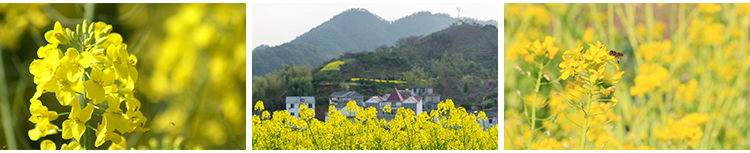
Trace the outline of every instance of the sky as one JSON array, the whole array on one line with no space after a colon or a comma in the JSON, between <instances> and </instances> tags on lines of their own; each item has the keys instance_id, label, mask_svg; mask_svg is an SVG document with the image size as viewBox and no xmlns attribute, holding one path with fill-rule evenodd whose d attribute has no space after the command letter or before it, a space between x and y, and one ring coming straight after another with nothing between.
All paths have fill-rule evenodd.
<instances>
[{"instance_id":1,"label":"sky","mask_svg":"<svg viewBox=\"0 0 750 153\"><path fill-rule=\"evenodd\" d=\"M402 4L384 3L343 3L339 4L327 3L311 4L289 3L272 4L262 3L253 3L251 8L252 14L252 29L251 33L252 37L252 49L262 44L272 46L276 46L293 40L298 36L327 21L334 16L348 9L357 7L366 9L386 20L393 21L420 11L428 11L432 13L443 13L448 14L452 17L456 17L458 13L456 7L461 7L460 16L473 18L481 20L494 20L499 21L499 4L473 3L406 3Z\"/></svg>"}]
</instances>

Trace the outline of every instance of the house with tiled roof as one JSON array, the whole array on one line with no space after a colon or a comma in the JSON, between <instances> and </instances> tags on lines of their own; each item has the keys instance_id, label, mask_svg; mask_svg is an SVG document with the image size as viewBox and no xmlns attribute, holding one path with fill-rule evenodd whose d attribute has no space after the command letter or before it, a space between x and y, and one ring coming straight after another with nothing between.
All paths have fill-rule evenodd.
<instances>
[{"instance_id":1,"label":"house with tiled roof","mask_svg":"<svg viewBox=\"0 0 750 153\"><path fill-rule=\"evenodd\" d=\"M410 91L411 94L417 97L421 98L423 108L421 109L424 111L428 113L429 113L433 110L436 110L438 105L440 102L440 94L434 94L433 92L433 88L429 87L414 87L405 89L406 91Z\"/></svg>"},{"instance_id":2,"label":"house with tiled roof","mask_svg":"<svg viewBox=\"0 0 750 153\"><path fill-rule=\"evenodd\" d=\"M393 114L385 114L383 110L384 106L390 106L392 110L390 112L395 113L399 108L403 108L410 109L415 112L415 116L422 113L422 98L418 96L413 96L410 90L399 90L394 88L391 93L383 96L373 96L365 102L365 107L375 107L378 111L378 118L388 118Z\"/></svg>"},{"instance_id":3,"label":"house with tiled roof","mask_svg":"<svg viewBox=\"0 0 750 153\"><path fill-rule=\"evenodd\" d=\"M330 95L329 96L329 105L333 105L337 111L339 111L345 116L350 117L354 117L355 113L346 111L346 106L349 101L355 101L358 107L365 107L365 104L363 100L363 96L353 91L341 91L339 92L335 92ZM327 114L326 117L326 121L328 117L328 115Z\"/></svg>"}]
</instances>

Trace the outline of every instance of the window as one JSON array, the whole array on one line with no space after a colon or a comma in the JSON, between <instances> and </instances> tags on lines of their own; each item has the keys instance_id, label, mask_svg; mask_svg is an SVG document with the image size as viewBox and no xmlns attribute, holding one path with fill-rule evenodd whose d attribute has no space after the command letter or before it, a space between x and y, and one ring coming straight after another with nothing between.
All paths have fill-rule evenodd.
<instances>
[{"instance_id":1,"label":"window","mask_svg":"<svg viewBox=\"0 0 750 153\"><path fill-rule=\"evenodd\" d=\"M293 112L291 112L290 115L295 116L295 113Z\"/></svg>"},{"instance_id":2,"label":"window","mask_svg":"<svg viewBox=\"0 0 750 153\"><path fill-rule=\"evenodd\" d=\"M291 105L290 108L295 108L295 104L289 104Z\"/></svg>"},{"instance_id":3,"label":"window","mask_svg":"<svg viewBox=\"0 0 750 153\"><path fill-rule=\"evenodd\" d=\"M488 119L489 123L492 123L492 119Z\"/></svg>"}]
</instances>

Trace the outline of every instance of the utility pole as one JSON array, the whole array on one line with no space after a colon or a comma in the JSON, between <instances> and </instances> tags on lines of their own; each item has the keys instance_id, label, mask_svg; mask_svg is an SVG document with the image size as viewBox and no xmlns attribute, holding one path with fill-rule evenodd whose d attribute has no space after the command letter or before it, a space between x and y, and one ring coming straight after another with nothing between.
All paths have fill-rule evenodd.
<instances>
[{"instance_id":1,"label":"utility pole","mask_svg":"<svg viewBox=\"0 0 750 153\"><path fill-rule=\"evenodd\" d=\"M460 7L456 7L456 8L458 12L457 19L458 17L460 21L460 11L461 7L459 6Z\"/></svg>"}]
</instances>

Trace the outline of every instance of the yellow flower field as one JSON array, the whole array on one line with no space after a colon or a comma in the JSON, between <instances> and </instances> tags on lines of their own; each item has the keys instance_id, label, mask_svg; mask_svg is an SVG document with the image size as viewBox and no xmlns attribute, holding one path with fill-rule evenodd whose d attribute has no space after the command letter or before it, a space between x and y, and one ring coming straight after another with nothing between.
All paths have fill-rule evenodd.
<instances>
[{"instance_id":1,"label":"yellow flower field","mask_svg":"<svg viewBox=\"0 0 750 153\"><path fill-rule=\"evenodd\" d=\"M415 115L414 111L401 107L394 113L396 117L387 122L376 117L377 111L375 107L362 108L357 106L355 101L347 102L347 111L356 113L355 118L348 118L331 106L328 112L330 118L325 123L313 118L315 111L304 105L300 105L300 118L290 115L286 110L274 112L272 117L264 108L262 101L258 101L253 108L255 111L262 112L261 116L253 115L252 124L253 135L252 140L254 150L493 150L497 150L498 132L497 125L485 128L477 122L487 120L484 111L476 115L469 113L462 107L456 108L452 100L448 99L438 104L438 110L433 111L429 114L425 113ZM390 105L386 106L384 110L390 110Z\"/></svg>"},{"instance_id":2,"label":"yellow flower field","mask_svg":"<svg viewBox=\"0 0 750 153\"><path fill-rule=\"evenodd\" d=\"M507 150L545 149L562 150L576 149L597 150L746 150L750 149L750 112L748 108L750 96L747 86L750 80L748 73L750 66L750 4L582 4L504 4L504 44L504 69L505 83L503 148Z\"/></svg>"}]
</instances>

